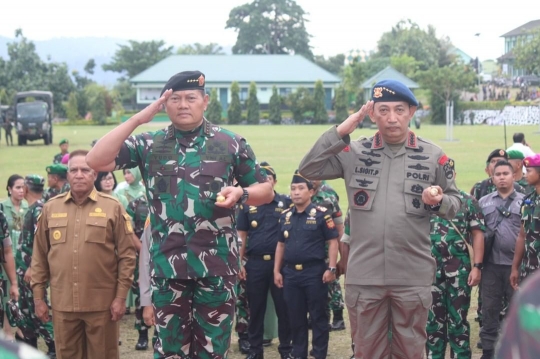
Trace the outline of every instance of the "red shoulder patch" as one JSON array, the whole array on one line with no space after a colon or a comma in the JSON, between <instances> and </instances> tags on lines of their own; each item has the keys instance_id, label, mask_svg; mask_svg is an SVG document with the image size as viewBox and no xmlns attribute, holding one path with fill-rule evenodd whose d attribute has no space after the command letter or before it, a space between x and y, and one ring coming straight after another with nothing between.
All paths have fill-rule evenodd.
<instances>
[{"instance_id":1,"label":"red shoulder patch","mask_svg":"<svg viewBox=\"0 0 540 359\"><path fill-rule=\"evenodd\" d=\"M345 152L349 152L350 150L350 146L348 145L341 151Z\"/></svg>"},{"instance_id":2,"label":"red shoulder patch","mask_svg":"<svg viewBox=\"0 0 540 359\"><path fill-rule=\"evenodd\" d=\"M439 159L438 161L439 165L444 165L448 160L448 158L446 154L443 154Z\"/></svg>"}]
</instances>

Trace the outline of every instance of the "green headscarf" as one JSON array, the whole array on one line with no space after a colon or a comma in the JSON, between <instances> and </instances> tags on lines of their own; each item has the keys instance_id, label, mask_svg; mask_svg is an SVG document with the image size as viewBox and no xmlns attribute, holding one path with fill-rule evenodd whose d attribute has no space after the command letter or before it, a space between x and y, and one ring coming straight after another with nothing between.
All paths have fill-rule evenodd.
<instances>
[{"instance_id":1,"label":"green headscarf","mask_svg":"<svg viewBox=\"0 0 540 359\"><path fill-rule=\"evenodd\" d=\"M127 201L130 202L140 197L146 197L145 192L145 188L141 181L142 177L139 168L135 166L135 168L126 169L133 175L134 179L133 183L132 183L121 192L122 195L126 197Z\"/></svg>"}]
</instances>

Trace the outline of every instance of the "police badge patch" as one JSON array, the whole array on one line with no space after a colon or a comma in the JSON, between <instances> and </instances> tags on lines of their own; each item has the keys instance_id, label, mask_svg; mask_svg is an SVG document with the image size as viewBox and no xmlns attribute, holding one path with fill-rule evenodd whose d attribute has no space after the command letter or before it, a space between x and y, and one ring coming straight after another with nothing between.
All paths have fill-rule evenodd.
<instances>
[{"instance_id":1,"label":"police badge patch","mask_svg":"<svg viewBox=\"0 0 540 359\"><path fill-rule=\"evenodd\" d=\"M365 190L361 190L355 193L353 198L354 200L354 205L362 207L366 205L366 204L369 200L369 195Z\"/></svg>"}]
</instances>

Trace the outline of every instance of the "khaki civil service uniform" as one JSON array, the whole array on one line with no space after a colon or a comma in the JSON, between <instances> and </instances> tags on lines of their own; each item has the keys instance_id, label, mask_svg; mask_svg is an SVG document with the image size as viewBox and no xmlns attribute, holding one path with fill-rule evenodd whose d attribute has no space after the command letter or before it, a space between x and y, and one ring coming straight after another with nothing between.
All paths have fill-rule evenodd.
<instances>
[{"instance_id":1,"label":"khaki civil service uniform","mask_svg":"<svg viewBox=\"0 0 540 359\"><path fill-rule=\"evenodd\" d=\"M112 197L98 192L94 189L86 200L80 206L75 203L70 192L59 195L45 204L38 222L32 261L32 286L35 299L43 298L46 285L50 281L53 318L57 357L63 359L119 358L118 346L119 332L118 322L111 321L110 305L116 297L125 299L132 282L135 265L135 250L131 240L133 233L130 219L119 202Z\"/></svg>"},{"instance_id":2,"label":"khaki civil service uniform","mask_svg":"<svg viewBox=\"0 0 540 359\"><path fill-rule=\"evenodd\" d=\"M420 358L424 357L426 337L425 327L431 300L431 287L435 271L435 260L431 257L430 240L430 214L435 213L445 218L452 218L460 207L459 193L455 185L453 172L449 165L449 160L438 146L417 137L411 130L403 146L394 154L378 132L372 137L351 141L349 136L339 137L335 126L322 135L301 162L299 170L302 175L314 179L344 178L350 207L350 249L347 273L345 301L349 312L356 358L387 358L391 357ZM421 198L423 190L432 185L439 185L444 191L443 201L437 206L424 205ZM388 340L389 324L392 332L392 346Z\"/></svg>"}]
</instances>

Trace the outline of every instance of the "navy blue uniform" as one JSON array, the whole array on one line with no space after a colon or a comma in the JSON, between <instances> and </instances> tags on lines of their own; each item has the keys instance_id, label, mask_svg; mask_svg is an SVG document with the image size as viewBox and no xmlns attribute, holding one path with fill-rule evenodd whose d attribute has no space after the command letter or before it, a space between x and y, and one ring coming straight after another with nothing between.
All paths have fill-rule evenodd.
<instances>
[{"instance_id":1,"label":"navy blue uniform","mask_svg":"<svg viewBox=\"0 0 540 359\"><path fill-rule=\"evenodd\" d=\"M303 212L298 213L295 206L284 212L279 219L279 241L284 243L285 247L284 256L284 264L282 269L284 292L289 315L293 341L293 357L307 358L308 340L308 324L307 317L308 311L312 321L312 343L314 356L318 359L326 358L328 347L329 333L327 308L328 286L322 279L324 273L327 269L325 244L329 240L337 240L338 232L329 212L323 207L318 207L312 203Z\"/></svg>"},{"instance_id":2,"label":"navy blue uniform","mask_svg":"<svg viewBox=\"0 0 540 359\"><path fill-rule=\"evenodd\" d=\"M242 206L239 212L237 220L237 230L248 232L246 254L248 258L245 268L247 276L246 281L246 287L250 313L250 318L248 326L248 331L250 346L250 352L259 353L263 351L264 318L267 304L267 294L269 289L273 299L278 320L278 335L280 342L278 349L283 358L291 351L291 332L282 288L278 288L274 283L273 271L274 267L274 259L278 238L278 221L283 211L290 207L291 201L289 197L276 193L273 202L260 206Z\"/></svg>"}]
</instances>

